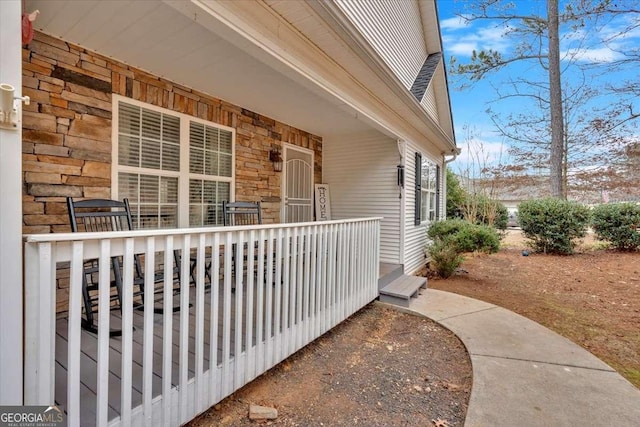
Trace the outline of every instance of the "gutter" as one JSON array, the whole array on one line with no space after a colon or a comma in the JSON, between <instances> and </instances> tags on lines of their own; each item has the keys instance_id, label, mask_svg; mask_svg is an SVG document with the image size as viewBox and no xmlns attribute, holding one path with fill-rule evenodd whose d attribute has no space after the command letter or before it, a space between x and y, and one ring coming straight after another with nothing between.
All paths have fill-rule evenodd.
<instances>
[{"instance_id":1,"label":"gutter","mask_svg":"<svg viewBox=\"0 0 640 427\"><path fill-rule=\"evenodd\" d=\"M445 166L446 165L456 160L457 156L461 154L461 148L456 147L451 153L443 153L443 157L445 157L444 162ZM448 155L452 155L453 157L449 159L446 159L447 154Z\"/></svg>"}]
</instances>

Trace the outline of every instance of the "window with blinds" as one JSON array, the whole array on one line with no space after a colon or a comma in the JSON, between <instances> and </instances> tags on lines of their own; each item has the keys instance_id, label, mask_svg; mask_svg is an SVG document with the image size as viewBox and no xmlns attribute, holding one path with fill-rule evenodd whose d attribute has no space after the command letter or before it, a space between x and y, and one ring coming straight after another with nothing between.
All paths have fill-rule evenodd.
<instances>
[{"instance_id":1,"label":"window with blinds","mask_svg":"<svg viewBox=\"0 0 640 427\"><path fill-rule=\"evenodd\" d=\"M222 200L230 200L230 182L225 182L218 179L222 177L231 178L233 170L232 134L228 131L200 123L191 122L189 128L189 168L190 172L189 185L189 222L191 226L204 225L215 225L222 224Z\"/></svg>"},{"instance_id":2,"label":"window with blinds","mask_svg":"<svg viewBox=\"0 0 640 427\"><path fill-rule=\"evenodd\" d=\"M118 100L117 105L117 187L115 191L119 199L128 198L131 206L135 228L173 228L181 226L197 226L222 224L222 201L230 201L232 192L234 156L232 130L223 128L211 123L205 123L186 115L156 108L147 108L140 102Z\"/></svg>"}]
</instances>

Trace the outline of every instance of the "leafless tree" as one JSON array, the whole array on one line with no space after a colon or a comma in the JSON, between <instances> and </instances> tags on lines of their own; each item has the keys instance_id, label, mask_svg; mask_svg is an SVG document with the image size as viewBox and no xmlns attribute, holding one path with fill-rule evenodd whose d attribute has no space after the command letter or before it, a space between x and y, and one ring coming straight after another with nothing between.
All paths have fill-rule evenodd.
<instances>
[{"instance_id":1,"label":"leafless tree","mask_svg":"<svg viewBox=\"0 0 640 427\"><path fill-rule=\"evenodd\" d=\"M488 74L510 68L514 63L528 64L532 72L524 75L512 75L495 87L498 101L515 98L522 98L522 105L529 107L504 115L488 110L499 133L513 142L509 153L515 158L525 175L542 165L548 169L550 192L555 197L566 198L568 193L581 186L590 186L597 177L615 178L618 168L613 165L621 159L628 165L630 161L625 147L634 141L624 137L628 124L638 117L632 102L616 104L607 110L594 108L590 101L607 92L625 93L632 99L640 93L640 84L629 82L623 85L595 88L591 81L576 79L576 70L585 65L579 59L579 53L588 47L587 36L594 30L603 28L615 18L634 11L633 7L639 0L616 2L605 0L577 0L565 2L561 11L557 0L546 0L546 7L524 14L511 2L500 0L477 0L466 3L467 8L459 12L459 16L468 23L479 21L493 21L504 27L504 36L516 44L508 55L491 49L472 52L470 62L460 64L455 58L451 59L451 70L461 86L484 79ZM600 41L615 46L614 40L640 28L638 21L630 20L626 26L611 33L608 40ZM570 39L573 47L560 56L560 27ZM615 67L622 67L630 61L640 60L638 50L627 50L626 55ZM572 77L570 83L564 72Z\"/></svg>"}]
</instances>

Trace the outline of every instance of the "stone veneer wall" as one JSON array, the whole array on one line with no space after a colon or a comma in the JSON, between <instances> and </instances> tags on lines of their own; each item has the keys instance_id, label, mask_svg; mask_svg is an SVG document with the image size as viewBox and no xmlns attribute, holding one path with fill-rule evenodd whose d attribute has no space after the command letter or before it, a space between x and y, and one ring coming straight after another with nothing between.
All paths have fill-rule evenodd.
<instances>
[{"instance_id":1,"label":"stone veneer wall","mask_svg":"<svg viewBox=\"0 0 640 427\"><path fill-rule=\"evenodd\" d=\"M169 81L55 38L36 32L35 38L23 52L23 94L31 97L31 105L23 107L23 233L28 234L70 231L65 198L111 198L111 171L112 93L204 119L236 129L236 201L261 201L264 223L280 222L281 173L275 171L267 156L272 147L281 147L284 142L310 149L315 152L314 182L321 183L322 145L321 138L216 98Z\"/></svg>"},{"instance_id":2,"label":"stone veneer wall","mask_svg":"<svg viewBox=\"0 0 640 427\"><path fill-rule=\"evenodd\" d=\"M264 223L280 223L281 173L275 171L267 156L272 147L281 147L286 142L315 151L314 182L321 183L322 145L321 138L269 118L150 74L36 31L34 40L23 51L23 94L31 97L31 105L23 107L23 233L28 234L70 231L65 197L84 198L111 198L112 100L113 93L231 127L236 128L236 177L235 181L236 201L261 201ZM57 311L63 313L68 305L68 269L58 269L57 284Z\"/></svg>"}]
</instances>

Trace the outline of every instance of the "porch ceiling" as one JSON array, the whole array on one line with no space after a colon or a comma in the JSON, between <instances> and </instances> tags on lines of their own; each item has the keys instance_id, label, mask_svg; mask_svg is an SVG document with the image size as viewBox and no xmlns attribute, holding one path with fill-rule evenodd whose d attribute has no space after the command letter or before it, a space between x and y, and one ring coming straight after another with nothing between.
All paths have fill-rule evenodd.
<instances>
[{"instance_id":1,"label":"porch ceiling","mask_svg":"<svg viewBox=\"0 0 640 427\"><path fill-rule=\"evenodd\" d=\"M301 79L295 80L252 56L170 5L160 1L142 1L128 0L106 1L48 0L25 0L25 11L39 9L41 13L34 25L36 29L147 71L159 76L294 126L320 136L349 134L371 129L372 125L359 118L357 112L340 100L316 86Z\"/></svg>"}]
</instances>

